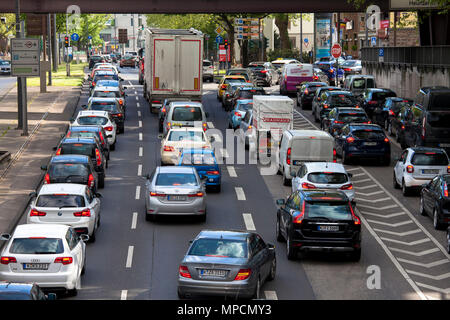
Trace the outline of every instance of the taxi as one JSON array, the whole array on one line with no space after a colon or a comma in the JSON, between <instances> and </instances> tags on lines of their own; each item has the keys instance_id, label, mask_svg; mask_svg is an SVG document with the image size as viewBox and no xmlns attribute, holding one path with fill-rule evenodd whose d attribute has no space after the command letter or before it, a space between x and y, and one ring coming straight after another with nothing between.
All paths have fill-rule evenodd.
<instances>
[{"instance_id":1,"label":"taxi","mask_svg":"<svg viewBox=\"0 0 450 320\"><path fill-rule=\"evenodd\" d=\"M227 75L229 76L224 76L221 80L218 87L217 98L220 101L222 101L222 97L227 88L229 83L232 82L247 82L245 76L239 75Z\"/></svg>"}]
</instances>

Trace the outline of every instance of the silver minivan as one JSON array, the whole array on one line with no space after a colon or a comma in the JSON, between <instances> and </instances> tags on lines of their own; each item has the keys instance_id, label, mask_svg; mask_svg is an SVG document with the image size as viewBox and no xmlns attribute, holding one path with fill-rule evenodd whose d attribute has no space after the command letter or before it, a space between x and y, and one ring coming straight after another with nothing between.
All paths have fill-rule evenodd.
<instances>
[{"instance_id":1,"label":"silver minivan","mask_svg":"<svg viewBox=\"0 0 450 320\"><path fill-rule=\"evenodd\" d=\"M205 132L207 129L207 121L206 119L208 115L204 110L202 103L198 102L176 101L170 102L168 113L164 121L163 127L163 131L164 137L170 129L178 127L202 127Z\"/></svg>"},{"instance_id":2,"label":"silver minivan","mask_svg":"<svg viewBox=\"0 0 450 320\"><path fill-rule=\"evenodd\" d=\"M367 88L375 88L377 87L376 82L374 76L368 75L349 75L345 77L344 86L344 90L350 91L351 92L356 96L360 96L364 93Z\"/></svg>"}]
</instances>

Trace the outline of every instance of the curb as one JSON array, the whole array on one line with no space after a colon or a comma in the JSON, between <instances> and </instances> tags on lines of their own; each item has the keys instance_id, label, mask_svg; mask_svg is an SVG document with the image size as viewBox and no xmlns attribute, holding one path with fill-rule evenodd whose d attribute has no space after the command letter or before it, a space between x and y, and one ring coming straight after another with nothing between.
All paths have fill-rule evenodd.
<instances>
[{"instance_id":1,"label":"curb","mask_svg":"<svg viewBox=\"0 0 450 320\"><path fill-rule=\"evenodd\" d=\"M11 160L11 153L8 151L0 151L0 154L2 154L0 157L0 165L4 164L3 163L3 162L7 162Z\"/></svg>"}]
</instances>

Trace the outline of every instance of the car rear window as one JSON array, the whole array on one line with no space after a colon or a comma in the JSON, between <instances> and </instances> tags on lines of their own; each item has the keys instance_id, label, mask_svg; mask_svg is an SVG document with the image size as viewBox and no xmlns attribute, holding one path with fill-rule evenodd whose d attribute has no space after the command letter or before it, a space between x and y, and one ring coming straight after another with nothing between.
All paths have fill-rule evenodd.
<instances>
[{"instance_id":1,"label":"car rear window","mask_svg":"<svg viewBox=\"0 0 450 320\"><path fill-rule=\"evenodd\" d=\"M347 175L343 173L333 172L314 172L308 174L308 180L311 182L321 184L340 184L344 183L348 181Z\"/></svg>"},{"instance_id":2,"label":"car rear window","mask_svg":"<svg viewBox=\"0 0 450 320\"><path fill-rule=\"evenodd\" d=\"M64 249L62 239L54 238L15 238L12 243L10 249L9 248L10 253L21 254L56 254L63 253Z\"/></svg>"},{"instance_id":3,"label":"car rear window","mask_svg":"<svg viewBox=\"0 0 450 320\"><path fill-rule=\"evenodd\" d=\"M358 89L370 88L374 88L375 87L374 80L372 79L355 79L353 82L353 88Z\"/></svg>"},{"instance_id":4,"label":"car rear window","mask_svg":"<svg viewBox=\"0 0 450 320\"><path fill-rule=\"evenodd\" d=\"M87 176L89 173L87 166L87 164L73 163L54 163L56 164L51 164L49 170L49 175L52 177L58 177L79 176Z\"/></svg>"},{"instance_id":5,"label":"car rear window","mask_svg":"<svg viewBox=\"0 0 450 320\"><path fill-rule=\"evenodd\" d=\"M249 75L245 72L241 72L237 71L235 72L231 72L227 75L239 75L245 77L246 80L249 80Z\"/></svg>"},{"instance_id":6,"label":"car rear window","mask_svg":"<svg viewBox=\"0 0 450 320\"><path fill-rule=\"evenodd\" d=\"M385 138L385 135L383 131L377 130L367 129L363 129L365 130L358 130L352 131L353 136L354 136L357 138L365 140L381 140Z\"/></svg>"},{"instance_id":7,"label":"car rear window","mask_svg":"<svg viewBox=\"0 0 450 320\"><path fill-rule=\"evenodd\" d=\"M117 91L94 91L94 93L93 97L101 97L114 98L118 98L120 97L120 93Z\"/></svg>"},{"instance_id":8,"label":"car rear window","mask_svg":"<svg viewBox=\"0 0 450 320\"><path fill-rule=\"evenodd\" d=\"M397 113L400 110L404 107L411 106L412 102L407 101L409 100L405 100L403 101L393 101L391 108L391 110Z\"/></svg>"},{"instance_id":9,"label":"car rear window","mask_svg":"<svg viewBox=\"0 0 450 320\"><path fill-rule=\"evenodd\" d=\"M232 82L245 82L247 81L243 78L228 78L224 80L224 84L228 84Z\"/></svg>"},{"instance_id":10,"label":"car rear window","mask_svg":"<svg viewBox=\"0 0 450 320\"><path fill-rule=\"evenodd\" d=\"M450 110L450 93L441 93L443 94L438 94L432 95L430 101L429 110Z\"/></svg>"},{"instance_id":11,"label":"car rear window","mask_svg":"<svg viewBox=\"0 0 450 320\"><path fill-rule=\"evenodd\" d=\"M104 75L106 74L101 75L97 74L97 76L96 74L93 80L93 82L96 82L100 80L117 80L119 79L117 75L112 75L114 74L108 75Z\"/></svg>"},{"instance_id":12,"label":"car rear window","mask_svg":"<svg viewBox=\"0 0 450 320\"><path fill-rule=\"evenodd\" d=\"M368 120L366 115L361 113L341 113L340 115L339 113L338 119L345 122L363 122Z\"/></svg>"},{"instance_id":13,"label":"car rear window","mask_svg":"<svg viewBox=\"0 0 450 320\"><path fill-rule=\"evenodd\" d=\"M36 202L36 207L56 207L60 208L71 207L84 207L85 205L84 197L80 195L64 195L55 194L51 195L40 195Z\"/></svg>"},{"instance_id":14,"label":"car rear window","mask_svg":"<svg viewBox=\"0 0 450 320\"><path fill-rule=\"evenodd\" d=\"M429 152L425 153L415 153L412 158L411 163L414 165L427 165L444 166L448 165L448 159L447 157L444 153L440 152L434 153L436 152Z\"/></svg>"},{"instance_id":15,"label":"car rear window","mask_svg":"<svg viewBox=\"0 0 450 320\"><path fill-rule=\"evenodd\" d=\"M118 113L118 109L115 103L111 103L107 102L109 103L92 103L89 109L90 110L102 111L106 111L114 113Z\"/></svg>"},{"instance_id":16,"label":"car rear window","mask_svg":"<svg viewBox=\"0 0 450 320\"><path fill-rule=\"evenodd\" d=\"M69 136L73 138L91 138L95 137L99 139L99 135L98 132L84 131L71 131L73 132L69 132L68 135Z\"/></svg>"},{"instance_id":17,"label":"car rear window","mask_svg":"<svg viewBox=\"0 0 450 320\"><path fill-rule=\"evenodd\" d=\"M305 215L308 219L321 218L326 218L330 220L352 220L352 215L348 203L344 202L325 202L327 201L320 202L310 201L306 201L305 208Z\"/></svg>"},{"instance_id":18,"label":"car rear window","mask_svg":"<svg viewBox=\"0 0 450 320\"><path fill-rule=\"evenodd\" d=\"M239 240L217 239L210 239L205 238L194 241L189 251L188 255L199 256L221 257L228 258L247 258L248 254L247 245L246 241Z\"/></svg>"},{"instance_id":19,"label":"car rear window","mask_svg":"<svg viewBox=\"0 0 450 320\"><path fill-rule=\"evenodd\" d=\"M155 184L158 186L193 186L197 185L197 181L195 175L190 173L159 173L157 176Z\"/></svg>"},{"instance_id":20,"label":"car rear window","mask_svg":"<svg viewBox=\"0 0 450 320\"><path fill-rule=\"evenodd\" d=\"M204 67L208 67L212 65L212 63L208 61L203 61L203 65Z\"/></svg>"},{"instance_id":21,"label":"car rear window","mask_svg":"<svg viewBox=\"0 0 450 320\"><path fill-rule=\"evenodd\" d=\"M79 124L84 125L105 125L108 121L108 119L104 117L92 116L82 116L84 117L79 117L77 120Z\"/></svg>"},{"instance_id":22,"label":"car rear window","mask_svg":"<svg viewBox=\"0 0 450 320\"><path fill-rule=\"evenodd\" d=\"M171 131L168 138L168 141L186 141L184 140L190 141L201 142L205 141L203 133L198 131Z\"/></svg>"},{"instance_id":23,"label":"car rear window","mask_svg":"<svg viewBox=\"0 0 450 320\"><path fill-rule=\"evenodd\" d=\"M60 154L75 154L86 155L90 156L94 154L93 149L94 146L92 144L76 143L68 143L66 144L62 144Z\"/></svg>"},{"instance_id":24,"label":"car rear window","mask_svg":"<svg viewBox=\"0 0 450 320\"><path fill-rule=\"evenodd\" d=\"M393 92L373 92L372 96L372 100L380 101L384 101L387 97L396 97L396 94Z\"/></svg>"},{"instance_id":25,"label":"car rear window","mask_svg":"<svg viewBox=\"0 0 450 320\"><path fill-rule=\"evenodd\" d=\"M338 105L353 106L357 104L357 103L356 99L352 96L344 94L334 94L330 96L330 104L334 105Z\"/></svg>"},{"instance_id":26,"label":"car rear window","mask_svg":"<svg viewBox=\"0 0 450 320\"><path fill-rule=\"evenodd\" d=\"M175 107L173 110L172 117L172 121L201 121L203 120L202 115L201 108L199 107Z\"/></svg>"},{"instance_id":27,"label":"car rear window","mask_svg":"<svg viewBox=\"0 0 450 320\"><path fill-rule=\"evenodd\" d=\"M31 295L26 293L18 292L0 292L0 300L32 300ZM0 63L1 65L1 61Z\"/></svg>"},{"instance_id":28,"label":"car rear window","mask_svg":"<svg viewBox=\"0 0 450 320\"><path fill-rule=\"evenodd\" d=\"M237 109L240 111L248 111L248 110L253 108L253 103L241 103L243 104L239 104Z\"/></svg>"},{"instance_id":29,"label":"car rear window","mask_svg":"<svg viewBox=\"0 0 450 320\"><path fill-rule=\"evenodd\" d=\"M357 61L349 60L347 61L345 61L342 65L342 67L350 67L355 66L356 62Z\"/></svg>"},{"instance_id":30,"label":"car rear window","mask_svg":"<svg viewBox=\"0 0 450 320\"><path fill-rule=\"evenodd\" d=\"M190 153L186 153L185 155L184 153L182 160L182 164L191 165L215 165L216 163L215 159L213 155L208 153L206 154L195 153L195 154Z\"/></svg>"}]
</instances>

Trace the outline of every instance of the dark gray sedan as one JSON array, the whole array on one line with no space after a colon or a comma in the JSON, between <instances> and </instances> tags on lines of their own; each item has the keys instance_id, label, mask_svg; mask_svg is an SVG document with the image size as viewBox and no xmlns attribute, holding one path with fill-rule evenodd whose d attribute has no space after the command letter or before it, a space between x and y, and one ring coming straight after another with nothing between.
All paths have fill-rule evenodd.
<instances>
[{"instance_id":1,"label":"dark gray sedan","mask_svg":"<svg viewBox=\"0 0 450 320\"><path fill-rule=\"evenodd\" d=\"M244 231L204 230L193 240L179 267L178 290L178 295L180 299L197 295L226 296L236 298L259 298L260 288L266 280L274 280L276 272L276 261L274 245L265 243L258 233Z\"/></svg>"}]
</instances>

